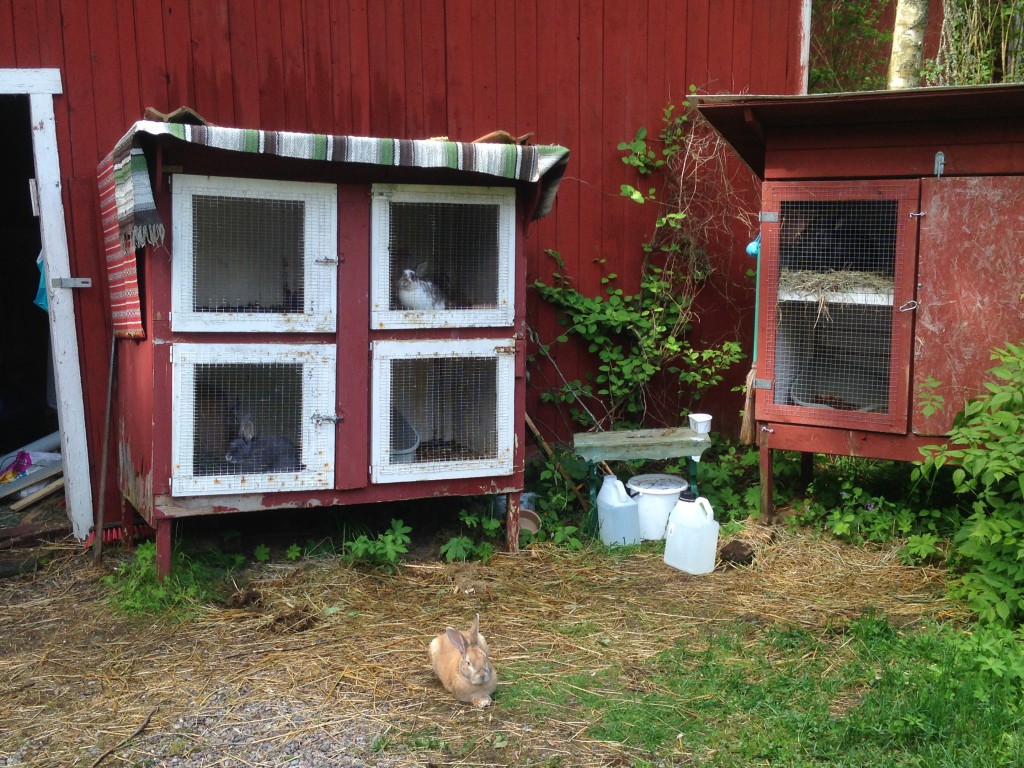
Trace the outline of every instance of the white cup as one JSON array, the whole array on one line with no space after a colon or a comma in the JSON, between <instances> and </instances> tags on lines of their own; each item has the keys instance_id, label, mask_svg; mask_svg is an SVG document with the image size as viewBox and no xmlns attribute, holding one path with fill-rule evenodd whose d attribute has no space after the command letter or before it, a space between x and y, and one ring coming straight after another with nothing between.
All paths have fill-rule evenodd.
<instances>
[{"instance_id":1,"label":"white cup","mask_svg":"<svg viewBox=\"0 0 1024 768\"><path fill-rule=\"evenodd\" d=\"M688 418L690 427L693 431L699 434L706 434L710 432L712 416L708 414L698 413L691 413Z\"/></svg>"}]
</instances>

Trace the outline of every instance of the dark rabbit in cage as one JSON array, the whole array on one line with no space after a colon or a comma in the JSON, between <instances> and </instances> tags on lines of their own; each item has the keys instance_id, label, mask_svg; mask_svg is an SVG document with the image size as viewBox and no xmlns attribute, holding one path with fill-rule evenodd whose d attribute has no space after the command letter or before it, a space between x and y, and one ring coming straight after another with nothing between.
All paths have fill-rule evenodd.
<instances>
[{"instance_id":1,"label":"dark rabbit in cage","mask_svg":"<svg viewBox=\"0 0 1024 768\"><path fill-rule=\"evenodd\" d=\"M805 270L870 272L889 277L893 274L895 259L896 222L895 208L890 201L869 201L851 200L826 202L789 201L783 204L780 250L780 266L787 269Z\"/></svg>"},{"instance_id":2,"label":"dark rabbit in cage","mask_svg":"<svg viewBox=\"0 0 1024 768\"><path fill-rule=\"evenodd\" d=\"M250 415L245 415L240 419L238 435L230 444L225 458L228 463L240 473L264 473L301 470L301 451L296 444L284 437L276 434L265 435L256 433L255 425Z\"/></svg>"}]
</instances>

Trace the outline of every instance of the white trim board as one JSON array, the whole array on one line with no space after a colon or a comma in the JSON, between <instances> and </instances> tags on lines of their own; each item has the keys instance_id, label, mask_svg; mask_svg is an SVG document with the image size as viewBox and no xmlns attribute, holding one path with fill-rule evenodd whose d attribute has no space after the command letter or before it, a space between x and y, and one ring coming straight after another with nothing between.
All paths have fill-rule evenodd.
<instances>
[{"instance_id":1,"label":"white trim board","mask_svg":"<svg viewBox=\"0 0 1024 768\"><path fill-rule=\"evenodd\" d=\"M59 94L63 93L60 73L60 69L0 69L0 94Z\"/></svg>"},{"instance_id":2,"label":"white trim board","mask_svg":"<svg viewBox=\"0 0 1024 768\"><path fill-rule=\"evenodd\" d=\"M62 93L60 69L0 69L0 93L29 95L31 132L35 173L39 204L39 224L45 270L51 345L54 368L61 450L65 476L65 498L73 533L79 540L85 540L93 523L93 507L78 340L76 329L73 289L52 287L53 278L71 278L53 102L53 95Z\"/></svg>"}]
</instances>

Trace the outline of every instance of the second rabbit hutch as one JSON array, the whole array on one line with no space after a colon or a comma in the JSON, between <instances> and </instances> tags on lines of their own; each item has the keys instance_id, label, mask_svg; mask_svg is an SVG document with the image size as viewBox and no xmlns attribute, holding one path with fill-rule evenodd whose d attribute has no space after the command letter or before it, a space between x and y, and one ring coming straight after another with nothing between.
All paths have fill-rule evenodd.
<instances>
[{"instance_id":1,"label":"second rabbit hutch","mask_svg":"<svg viewBox=\"0 0 1024 768\"><path fill-rule=\"evenodd\" d=\"M188 516L506 493L509 543L518 543L518 496L523 483L525 396L525 242L530 221L549 212L569 154L563 147L298 134L140 120L98 168L117 370L112 440L117 449L119 489L125 501L156 530L158 568L169 571L172 521Z\"/></svg>"},{"instance_id":2,"label":"second rabbit hutch","mask_svg":"<svg viewBox=\"0 0 1024 768\"><path fill-rule=\"evenodd\" d=\"M755 411L762 479L762 514L772 516L772 455L777 450L915 461L922 447L941 443L967 399L982 393L993 350L1024 336L1024 86L1000 85L788 97L709 97L701 102L700 110L763 182L761 195ZM942 409L928 408L941 398Z\"/></svg>"}]
</instances>

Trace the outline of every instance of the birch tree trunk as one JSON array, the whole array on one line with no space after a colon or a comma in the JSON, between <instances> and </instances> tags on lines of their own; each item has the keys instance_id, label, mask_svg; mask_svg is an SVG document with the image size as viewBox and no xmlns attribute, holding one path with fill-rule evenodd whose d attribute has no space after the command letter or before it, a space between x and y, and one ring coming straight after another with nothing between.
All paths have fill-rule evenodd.
<instances>
[{"instance_id":1,"label":"birch tree trunk","mask_svg":"<svg viewBox=\"0 0 1024 768\"><path fill-rule=\"evenodd\" d=\"M888 79L888 89L902 89L916 87L920 84L920 75L923 41L929 13L929 0L898 0L896 12Z\"/></svg>"}]
</instances>

